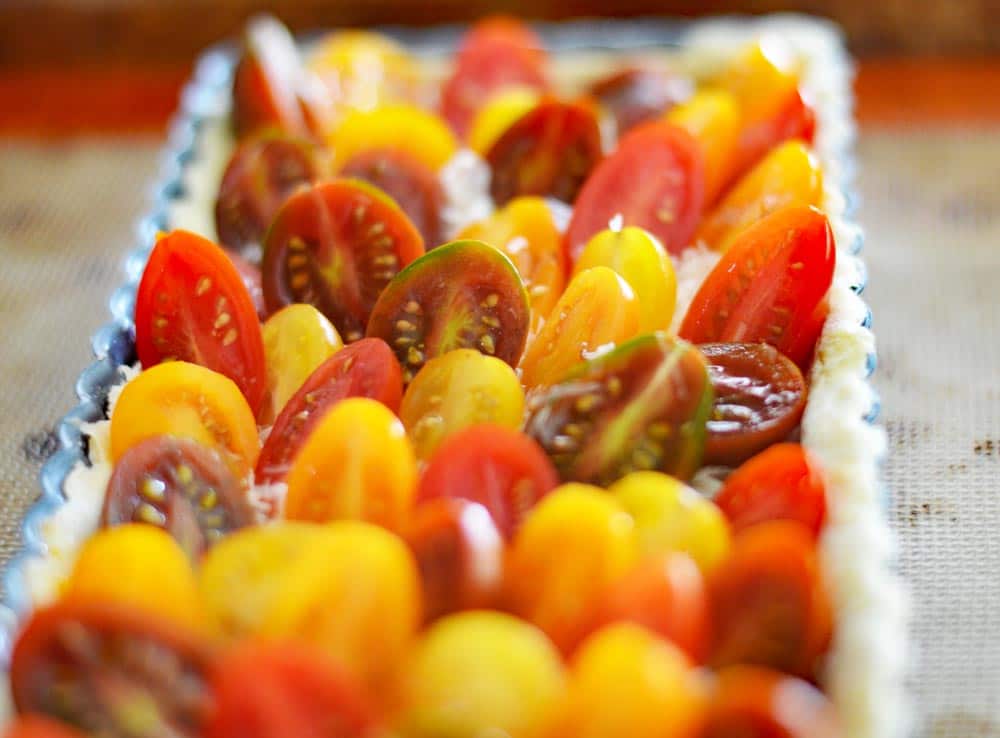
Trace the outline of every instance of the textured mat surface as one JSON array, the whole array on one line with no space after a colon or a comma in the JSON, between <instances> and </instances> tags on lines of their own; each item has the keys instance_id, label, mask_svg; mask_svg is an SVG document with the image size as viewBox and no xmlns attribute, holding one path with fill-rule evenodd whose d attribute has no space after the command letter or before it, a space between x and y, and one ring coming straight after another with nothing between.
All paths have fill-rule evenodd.
<instances>
[{"instance_id":1,"label":"textured mat surface","mask_svg":"<svg viewBox=\"0 0 1000 738\"><path fill-rule=\"evenodd\" d=\"M862 135L859 149L860 185L870 279L867 295L874 311L881 363L877 378L892 449L885 473L893 495L889 511L900 538L900 567L912 590L915 663L912 676L914 701L922 713L921 738L1000 738L1000 474L1000 187L1000 138L996 131L907 134L876 130ZM132 241L132 224L145 205L145 188L155 173L159 140L84 140L61 145L0 144L0 542L0 560L5 560L18 544L19 519L36 494L35 476L51 442L47 432L73 403L72 382L89 360L89 335L107 319L106 299L120 280L120 258Z\"/></svg>"}]
</instances>

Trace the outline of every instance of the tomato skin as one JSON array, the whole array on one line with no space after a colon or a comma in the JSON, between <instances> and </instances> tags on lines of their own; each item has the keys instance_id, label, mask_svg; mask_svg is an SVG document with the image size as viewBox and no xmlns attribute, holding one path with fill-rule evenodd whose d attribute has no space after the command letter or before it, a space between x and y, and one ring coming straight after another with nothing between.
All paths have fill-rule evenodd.
<instances>
[{"instance_id":1,"label":"tomato skin","mask_svg":"<svg viewBox=\"0 0 1000 738\"><path fill-rule=\"evenodd\" d=\"M4 738L86 738L86 736L71 728L64 723L36 714L29 714L15 718L7 727L3 734Z\"/></svg>"},{"instance_id":2,"label":"tomato skin","mask_svg":"<svg viewBox=\"0 0 1000 738\"><path fill-rule=\"evenodd\" d=\"M159 239L150 256L138 288L136 299L136 346L139 359L145 370L164 361L178 359L199 364L231 378L242 391L256 416L266 395L266 374L263 342L255 306L239 272L222 249L208 240L187 231L175 231Z\"/></svg>"},{"instance_id":3,"label":"tomato skin","mask_svg":"<svg viewBox=\"0 0 1000 738\"><path fill-rule=\"evenodd\" d=\"M501 536L487 509L478 503L463 499L441 497L417 506L405 531L404 538L413 552L420 572L423 585L425 619L429 621L459 610L490 608L496 604L502 581L504 544Z\"/></svg>"},{"instance_id":4,"label":"tomato skin","mask_svg":"<svg viewBox=\"0 0 1000 738\"><path fill-rule=\"evenodd\" d=\"M666 121L656 121L636 127L620 140L615 151L596 166L580 191L564 241L570 264L575 263L590 237L606 228L615 216L622 215L622 225L641 227L656 236L670 253L679 253L688 245L695 231L703 206L705 181L703 154L694 138L686 131Z\"/></svg>"},{"instance_id":5,"label":"tomato skin","mask_svg":"<svg viewBox=\"0 0 1000 738\"><path fill-rule=\"evenodd\" d=\"M529 512L541 499L558 485L558 475L542 449L529 437L517 431L493 424L480 424L457 432L441 444L425 468L418 487L417 498L418 504L441 498L467 499L484 505L506 540L511 540Z\"/></svg>"},{"instance_id":6,"label":"tomato skin","mask_svg":"<svg viewBox=\"0 0 1000 738\"><path fill-rule=\"evenodd\" d=\"M311 303L329 318L345 341L352 342L362 338L372 308L385 287L400 270L424 253L423 238L397 204L380 190L360 180L338 178L300 190L287 199L277 214L266 236L262 267L264 295L268 309L272 312L294 302Z\"/></svg>"},{"instance_id":7,"label":"tomato skin","mask_svg":"<svg viewBox=\"0 0 1000 738\"><path fill-rule=\"evenodd\" d=\"M512 18L487 19L477 24L467 33L455 58L455 66L452 74L444 84L441 95L441 113L459 136L464 138L476 112L493 95L509 87L524 87L543 91L549 86L543 68L545 57L540 40L526 25Z\"/></svg>"},{"instance_id":8,"label":"tomato skin","mask_svg":"<svg viewBox=\"0 0 1000 738\"><path fill-rule=\"evenodd\" d=\"M808 682L766 668L742 665L720 669L714 686L705 723L698 738L842 738L842 734L835 709L826 696Z\"/></svg>"},{"instance_id":9,"label":"tomato skin","mask_svg":"<svg viewBox=\"0 0 1000 738\"><path fill-rule=\"evenodd\" d=\"M700 570L692 558L683 552L671 552L646 558L628 573L611 585L596 615L592 626L595 631L606 625L622 621L633 622L646 628L679 647L696 664L703 663L707 658L711 642L711 616L707 586Z\"/></svg>"},{"instance_id":10,"label":"tomato skin","mask_svg":"<svg viewBox=\"0 0 1000 738\"><path fill-rule=\"evenodd\" d=\"M209 694L204 687L213 650L196 632L178 628L144 611L98 600L64 601L34 611L15 642L10 667L12 697L19 713L41 713L57 717L88 732L137 738L147 735L172 735L197 738L209 707ZM147 725L148 733L130 730L116 720L122 709L121 698L146 696L157 702L157 725ZM175 659L176 669L169 676L161 670L142 670L143 660L125 651L129 645L147 649L161 649L167 653L146 654L147 658ZM126 681L136 692L97 689L103 678L104 684ZM90 649L100 650L109 645L98 667ZM63 692L54 688L53 679L61 671ZM111 669L113 673L95 673L95 668ZM73 691L67 700L66 689Z\"/></svg>"},{"instance_id":11,"label":"tomato skin","mask_svg":"<svg viewBox=\"0 0 1000 738\"><path fill-rule=\"evenodd\" d=\"M601 136L598 121L592 106L583 103L565 102L554 99L545 99L515 122L494 142L485 157L491 168L490 194L498 205L503 205L518 196L549 196L566 203L573 203L582 185L602 156Z\"/></svg>"},{"instance_id":12,"label":"tomato skin","mask_svg":"<svg viewBox=\"0 0 1000 738\"><path fill-rule=\"evenodd\" d=\"M402 369L388 345L380 339L366 338L349 345L332 355L316 369L290 399L276 419L260 453L254 479L259 483L273 483L283 479L295 456L316 425L330 408L347 397L368 397L378 401L394 412L398 412L402 395Z\"/></svg>"},{"instance_id":13,"label":"tomato skin","mask_svg":"<svg viewBox=\"0 0 1000 738\"><path fill-rule=\"evenodd\" d=\"M824 525L826 513L825 484L817 461L799 444L785 443L772 446L744 463L727 478L715 501L727 516L735 533L756 524L770 520L795 520L806 526L816 538Z\"/></svg>"},{"instance_id":14,"label":"tomato skin","mask_svg":"<svg viewBox=\"0 0 1000 738\"><path fill-rule=\"evenodd\" d=\"M829 645L832 632L832 610L824 586L812 533L800 523L786 520L761 522L749 527L736 537L729 557L711 574L710 585L715 633L711 663L717 667L740 663L766 666L806 678L814 678L821 657Z\"/></svg>"},{"instance_id":15,"label":"tomato skin","mask_svg":"<svg viewBox=\"0 0 1000 738\"><path fill-rule=\"evenodd\" d=\"M291 643L275 644L247 641L228 652L213 666L211 680L214 701L212 712L204 728L204 738L279 738L283 736L303 738L363 738L375 733L378 722L365 696L342 669L315 650Z\"/></svg>"},{"instance_id":16,"label":"tomato skin","mask_svg":"<svg viewBox=\"0 0 1000 738\"><path fill-rule=\"evenodd\" d=\"M722 89L706 89L695 93L691 98L674 108L666 115L665 119L689 132L696 140L703 154L705 177L704 206L711 206L731 178L731 172L736 165L735 161L741 126L741 111L736 97Z\"/></svg>"},{"instance_id":17,"label":"tomato skin","mask_svg":"<svg viewBox=\"0 0 1000 738\"><path fill-rule=\"evenodd\" d=\"M825 215L811 206L790 205L766 216L738 236L700 287L691 304L678 332L680 336L695 343L730 342L766 342L778 349L801 368L807 368L822 326L817 317L832 282L836 256L832 231Z\"/></svg>"},{"instance_id":18,"label":"tomato skin","mask_svg":"<svg viewBox=\"0 0 1000 738\"><path fill-rule=\"evenodd\" d=\"M615 121L619 137L636 126L659 116L690 93L690 83L669 73L662 69L650 66L633 66L618 71L597 81L589 88L589 92L608 110Z\"/></svg>"},{"instance_id":19,"label":"tomato skin","mask_svg":"<svg viewBox=\"0 0 1000 738\"><path fill-rule=\"evenodd\" d=\"M797 138L812 143L815 133L816 120L813 110L805 101L798 89L794 89L770 118L755 122L745 127L741 134L736 157L735 171L739 173L745 172L777 145L784 141Z\"/></svg>"}]
</instances>

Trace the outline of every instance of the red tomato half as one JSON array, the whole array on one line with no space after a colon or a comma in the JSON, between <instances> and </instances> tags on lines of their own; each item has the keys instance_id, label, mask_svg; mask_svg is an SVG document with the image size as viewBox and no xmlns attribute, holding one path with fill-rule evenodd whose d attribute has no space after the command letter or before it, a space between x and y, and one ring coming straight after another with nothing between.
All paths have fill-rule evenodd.
<instances>
[{"instance_id":1,"label":"red tomato half","mask_svg":"<svg viewBox=\"0 0 1000 738\"><path fill-rule=\"evenodd\" d=\"M698 224L704 197L704 165L701 149L689 133L670 123L659 121L638 126L621 139L616 150L595 168L579 193L565 239L565 245L571 263L575 263L589 239L598 232L606 229L616 216L621 216L623 226L638 226L654 234L671 253L678 253L688 245Z\"/></svg>"},{"instance_id":2,"label":"red tomato half","mask_svg":"<svg viewBox=\"0 0 1000 738\"><path fill-rule=\"evenodd\" d=\"M729 520L735 533L757 523L773 520L795 520L805 525L814 535L818 535L825 519L826 507L824 480L813 457L799 444L785 443L772 446L746 462L730 475L714 500Z\"/></svg>"},{"instance_id":3,"label":"red tomato half","mask_svg":"<svg viewBox=\"0 0 1000 738\"><path fill-rule=\"evenodd\" d=\"M825 298L832 281L836 256L833 235L826 216L813 207L792 205L773 212L745 230L737 237L701 286L690 306L679 331L679 336L695 343L728 342L767 342L803 368L807 366L823 325Z\"/></svg>"},{"instance_id":4,"label":"red tomato half","mask_svg":"<svg viewBox=\"0 0 1000 738\"><path fill-rule=\"evenodd\" d=\"M347 397L367 397L380 401L395 413L399 409L403 385L401 368L393 352L385 342L377 338L365 338L347 346L333 354L314 371L295 394L290 398L276 420L261 451L255 471L255 480L259 483L269 483L282 480L295 456L314 427L332 406Z\"/></svg>"},{"instance_id":5,"label":"red tomato half","mask_svg":"<svg viewBox=\"0 0 1000 738\"><path fill-rule=\"evenodd\" d=\"M147 368L168 360L181 360L201 365L231 378L243 393L255 415L261 406L267 390L264 347L256 309L242 277L224 250L206 239L186 231L174 231L160 239L152 251L138 288L135 315L137 352L143 367Z\"/></svg>"},{"instance_id":6,"label":"red tomato half","mask_svg":"<svg viewBox=\"0 0 1000 738\"><path fill-rule=\"evenodd\" d=\"M505 88L522 86L544 91L548 86L544 71L545 55L539 39L526 25L514 19L492 18L481 22L472 28L463 41L462 46L455 58L455 69L442 88L441 113L460 137L465 136L476 112L490 97Z\"/></svg>"},{"instance_id":7,"label":"red tomato half","mask_svg":"<svg viewBox=\"0 0 1000 738\"><path fill-rule=\"evenodd\" d=\"M243 643L220 660L213 670L211 678L216 704L203 732L206 738L364 738L374 733L377 724L374 714L362 692L337 665L329 662L316 649L284 644Z\"/></svg>"},{"instance_id":8,"label":"red tomato half","mask_svg":"<svg viewBox=\"0 0 1000 738\"><path fill-rule=\"evenodd\" d=\"M451 435L436 450L421 479L417 496L418 502L443 497L455 497L478 502L487 508L504 537L510 540L531 508L544 496L558 485L558 475L538 443L521 433L502 426L483 424L466 428Z\"/></svg>"}]
</instances>

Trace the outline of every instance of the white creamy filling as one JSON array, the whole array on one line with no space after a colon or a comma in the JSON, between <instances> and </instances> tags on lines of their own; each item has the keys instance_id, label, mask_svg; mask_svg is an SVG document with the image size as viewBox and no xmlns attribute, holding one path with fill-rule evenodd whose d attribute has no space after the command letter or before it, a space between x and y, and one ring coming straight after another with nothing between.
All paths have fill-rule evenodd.
<instances>
[{"instance_id":1,"label":"white creamy filling","mask_svg":"<svg viewBox=\"0 0 1000 738\"><path fill-rule=\"evenodd\" d=\"M836 32L821 22L787 15L753 22L725 20L702 22L689 36L684 54L670 56L685 69L702 73L719 68L762 32L778 34L791 44L804 62L802 87L816 111L818 122L815 147L827 181L824 205L838 243L838 264L830 295L831 313L823 332L811 377L811 391L802 427L803 442L822 462L827 476L829 517L821 543L821 558L835 606L836 630L824 685L837 706L846 735L856 738L890 738L906 734L908 712L902 682L904 670L906 607L902 587L890 568L894 540L884 518L881 482L876 461L885 450L885 433L862 420L875 398L865 378L867 356L875 344L871 332L860 325L866 307L851 290L861 264L847 252L859 229L844 218L845 201L839 187L853 134L849 99L850 69L842 62ZM67 500L41 529L49 554L26 563L30 591L36 605L53 600L74 563L79 547L96 529L111 468L108 453L109 420L83 427L90 440L90 466L76 465L63 486ZM184 171L185 193L171 208L171 225L216 238L213 208L222 173L234 145L224 119L210 119L201 127L196 155ZM470 151L461 151L440 173L446 201L442 216L450 235L493 211L488 191L489 171L484 162ZM717 262L718 254L698 245L674 260L679 294L673 328L678 325L699 286ZM578 54L574 63L556 74L578 79L582 68L592 76L607 68L607 55L591 55L592 64L581 66ZM718 469L701 470L697 485L710 493L718 486ZM283 485L254 488L259 502L283 498ZM135 372L123 367L123 385ZM112 390L111 406L121 387ZM565 229L565 209L558 220Z\"/></svg>"}]
</instances>

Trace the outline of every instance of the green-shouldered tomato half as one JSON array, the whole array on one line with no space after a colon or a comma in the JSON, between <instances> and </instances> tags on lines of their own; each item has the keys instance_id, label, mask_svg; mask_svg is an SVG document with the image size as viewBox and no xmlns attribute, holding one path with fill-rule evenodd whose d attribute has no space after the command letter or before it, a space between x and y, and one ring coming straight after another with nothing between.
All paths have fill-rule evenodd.
<instances>
[{"instance_id":1,"label":"green-shouldered tomato half","mask_svg":"<svg viewBox=\"0 0 1000 738\"><path fill-rule=\"evenodd\" d=\"M684 318L679 333L682 338L697 343L726 342L766 342L778 349L800 367L808 365L825 319L827 294L832 281L836 256L833 234L826 216L814 207L790 205L766 216L745 230L736 238L698 290Z\"/></svg>"},{"instance_id":2,"label":"green-shouldered tomato half","mask_svg":"<svg viewBox=\"0 0 1000 738\"><path fill-rule=\"evenodd\" d=\"M607 485L635 470L660 470L682 479L690 478L700 465L705 437L705 427L712 405L712 390L705 359L694 346L659 333L637 337L612 351L579 366L564 381L535 396L525 430L546 450L563 479Z\"/></svg>"},{"instance_id":3,"label":"green-shouldered tomato half","mask_svg":"<svg viewBox=\"0 0 1000 738\"><path fill-rule=\"evenodd\" d=\"M566 102L547 98L515 121L493 144L485 157L491 168L491 195L497 204L502 205L519 196L547 196L573 204L582 185L602 155L600 127L593 106L582 102Z\"/></svg>"},{"instance_id":4,"label":"green-shouldered tomato half","mask_svg":"<svg viewBox=\"0 0 1000 738\"><path fill-rule=\"evenodd\" d=\"M241 141L229 160L220 185L214 212L217 235L223 245L249 257L256 262L264 235L279 208L290 193L300 186L307 185L329 175L329 161L319 148L309 140L292 137L275 129L267 129Z\"/></svg>"},{"instance_id":5,"label":"green-shouldered tomato half","mask_svg":"<svg viewBox=\"0 0 1000 738\"><path fill-rule=\"evenodd\" d=\"M638 226L652 233L670 253L680 253L690 242L702 213L705 181L703 154L696 140L686 131L666 121L654 121L635 128L620 140L616 149L597 165L581 189L564 240L569 262L573 265L592 236L605 229L618 217L623 226Z\"/></svg>"},{"instance_id":6,"label":"green-shouldered tomato half","mask_svg":"<svg viewBox=\"0 0 1000 738\"><path fill-rule=\"evenodd\" d=\"M708 361L714 392L713 411L707 425L708 433L704 460L708 464L736 466L762 450L788 437L798 424L806 405L807 389L801 371L791 360L767 343L715 343L698 346Z\"/></svg>"},{"instance_id":7,"label":"green-shouldered tomato half","mask_svg":"<svg viewBox=\"0 0 1000 738\"><path fill-rule=\"evenodd\" d=\"M35 712L55 717L92 735L144 738L151 736L175 736L179 738L199 738L210 704L207 673L212 657L210 646L194 633L153 617L148 612L101 601L67 601L34 611L14 645L11 663L11 692L19 713Z\"/></svg>"},{"instance_id":8,"label":"green-shouldered tomato half","mask_svg":"<svg viewBox=\"0 0 1000 738\"><path fill-rule=\"evenodd\" d=\"M193 233L177 230L159 238L149 258L136 294L135 321L135 337L137 353L143 368L147 369L163 362L178 360L194 363L224 375L236 383L256 416L263 404L267 389L264 346L256 309L241 275L227 255L219 246Z\"/></svg>"},{"instance_id":9,"label":"green-shouldered tomato half","mask_svg":"<svg viewBox=\"0 0 1000 738\"><path fill-rule=\"evenodd\" d=\"M456 241L433 250L411 264L394 278L381 295L372 311L367 335L385 340L395 352L403 368L404 380L408 382L428 359L459 348L473 348L515 366L523 351L529 327L530 313L527 292L517 271L508 257L485 243L474 241Z\"/></svg>"},{"instance_id":10,"label":"green-shouldered tomato half","mask_svg":"<svg viewBox=\"0 0 1000 738\"><path fill-rule=\"evenodd\" d=\"M269 310L274 311L293 302L311 303L329 318L346 342L351 342L363 337L370 313L382 291L402 269L424 252L422 236L399 206L380 190L360 180L336 179L301 190L290 197L279 210L266 236L262 268L264 295Z\"/></svg>"}]
</instances>

